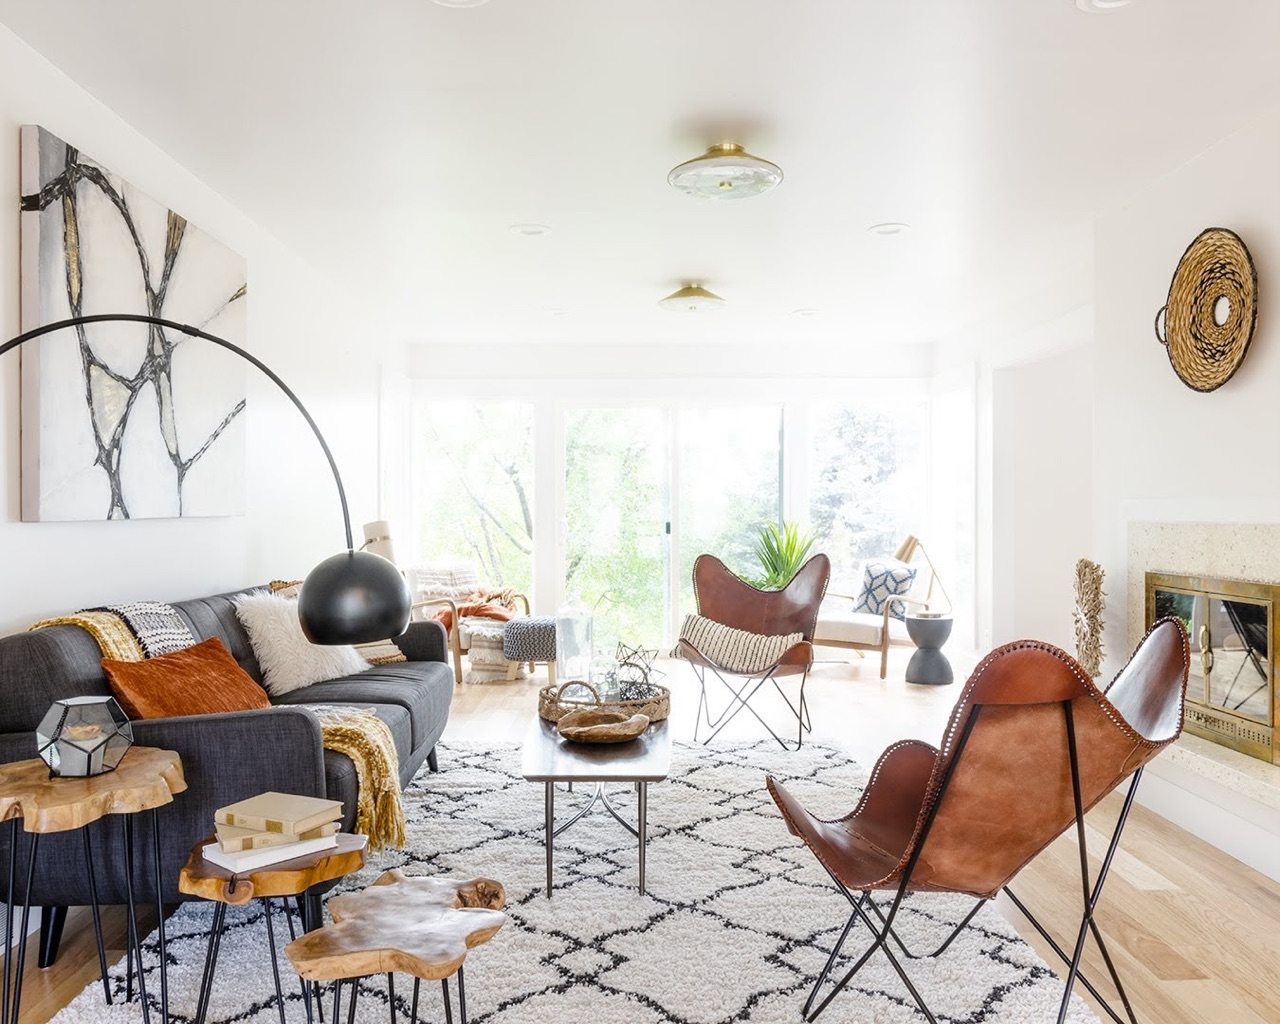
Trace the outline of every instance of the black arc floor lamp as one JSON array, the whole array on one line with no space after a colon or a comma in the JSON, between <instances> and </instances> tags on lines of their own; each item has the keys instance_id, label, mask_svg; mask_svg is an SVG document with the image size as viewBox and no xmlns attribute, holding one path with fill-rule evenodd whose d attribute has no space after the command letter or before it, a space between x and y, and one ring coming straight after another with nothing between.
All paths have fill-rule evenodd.
<instances>
[{"instance_id":1,"label":"black arc floor lamp","mask_svg":"<svg viewBox=\"0 0 1280 1024\"><path fill-rule=\"evenodd\" d=\"M393 564L382 556L355 549L345 490L334 457L317 424L295 393L263 362L230 341L189 325L154 316L141 314L111 313L78 316L57 321L29 330L0 345L0 355L49 333L95 323L134 322L175 331L216 344L251 363L281 389L305 419L325 454L337 488L345 529L347 549L321 561L305 578L298 601L299 618L305 635L313 643L327 645L362 643L398 635L406 630L411 610L411 598L404 579Z\"/></svg>"}]
</instances>

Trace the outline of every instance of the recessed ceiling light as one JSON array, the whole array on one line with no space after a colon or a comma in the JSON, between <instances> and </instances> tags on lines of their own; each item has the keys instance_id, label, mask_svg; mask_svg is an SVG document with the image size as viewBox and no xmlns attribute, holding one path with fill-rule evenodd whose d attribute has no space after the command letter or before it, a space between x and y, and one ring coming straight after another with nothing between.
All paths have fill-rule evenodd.
<instances>
[{"instance_id":1,"label":"recessed ceiling light","mask_svg":"<svg viewBox=\"0 0 1280 1024\"><path fill-rule=\"evenodd\" d=\"M509 230L514 234L529 237L540 236L551 232L552 229L547 225L532 223L519 223L510 225Z\"/></svg>"},{"instance_id":2,"label":"recessed ceiling light","mask_svg":"<svg viewBox=\"0 0 1280 1024\"><path fill-rule=\"evenodd\" d=\"M564 308L555 306L544 306L542 308L543 312L550 316L561 317L567 315L568 311Z\"/></svg>"},{"instance_id":3,"label":"recessed ceiling light","mask_svg":"<svg viewBox=\"0 0 1280 1024\"><path fill-rule=\"evenodd\" d=\"M742 146L732 143L723 143L711 147L702 155L677 166L668 173L668 184L686 194L711 199L735 199L756 196L771 190L783 180L782 170L775 164L745 152Z\"/></svg>"},{"instance_id":4,"label":"recessed ceiling light","mask_svg":"<svg viewBox=\"0 0 1280 1024\"><path fill-rule=\"evenodd\" d=\"M1107 13L1130 5L1135 0L1075 0L1077 9L1083 12L1092 14Z\"/></svg>"},{"instance_id":5,"label":"recessed ceiling light","mask_svg":"<svg viewBox=\"0 0 1280 1024\"><path fill-rule=\"evenodd\" d=\"M661 307L673 312L705 312L723 308L727 301L697 284L690 283L657 302Z\"/></svg>"},{"instance_id":6,"label":"recessed ceiling light","mask_svg":"<svg viewBox=\"0 0 1280 1024\"><path fill-rule=\"evenodd\" d=\"M810 318L819 315L819 310L815 308L800 308L792 311L792 315L804 318Z\"/></svg>"},{"instance_id":7,"label":"recessed ceiling light","mask_svg":"<svg viewBox=\"0 0 1280 1024\"><path fill-rule=\"evenodd\" d=\"M902 234L910 230L909 224L899 222L884 222L872 225L867 229L869 233L881 236L890 236Z\"/></svg>"},{"instance_id":8,"label":"recessed ceiling light","mask_svg":"<svg viewBox=\"0 0 1280 1024\"><path fill-rule=\"evenodd\" d=\"M435 3L441 6L452 8L469 8L481 6L489 1L487 0L434 0Z\"/></svg>"}]
</instances>

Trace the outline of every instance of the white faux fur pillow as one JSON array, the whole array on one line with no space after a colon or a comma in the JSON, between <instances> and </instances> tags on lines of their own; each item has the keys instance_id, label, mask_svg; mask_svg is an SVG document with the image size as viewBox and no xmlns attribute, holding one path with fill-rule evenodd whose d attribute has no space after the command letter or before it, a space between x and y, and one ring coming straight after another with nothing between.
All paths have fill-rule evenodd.
<instances>
[{"instance_id":1,"label":"white faux fur pillow","mask_svg":"<svg viewBox=\"0 0 1280 1024\"><path fill-rule=\"evenodd\" d=\"M264 677L264 686L270 694L278 696L314 683L362 672L371 666L352 646L325 646L312 644L304 635L298 618L297 601L267 592L242 595L235 603L237 616L247 632Z\"/></svg>"}]
</instances>

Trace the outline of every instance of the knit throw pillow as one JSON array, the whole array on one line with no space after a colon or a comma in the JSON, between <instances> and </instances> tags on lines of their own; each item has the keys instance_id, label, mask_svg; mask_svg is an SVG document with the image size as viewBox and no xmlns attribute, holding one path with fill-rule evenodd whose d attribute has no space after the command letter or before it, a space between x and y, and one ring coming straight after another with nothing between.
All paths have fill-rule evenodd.
<instances>
[{"instance_id":1,"label":"knit throw pillow","mask_svg":"<svg viewBox=\"0 0 1280 1024\"><path fill-rule=\"evenodd\" d=\"M371 666L353 647L344 645L326 646L312 644L303 633L298 616L297 601L267 592L256 592L239 597L235 603L236 614L247 633L263 674L265 688L270 694L278 696L314 683L359 673Z\"/></svg>"},{"instance_id":2,"label":"knit throw pillow","mask_svg":"<svg viewBox=\"0 0 1280 1024\"><path fill-rule=\"evenodd\" d=\"M781 635L763 635L733 628L701 616L691 614L686 616L681 629L680 638L696 648L705 658L728 671L745 674L752 674L769 668L789 649L803 640L803 634L799 632Z\"/></svg>"},{"instance_id":3,"label":"knit throw pillow","mask_svg":"<svg viewBox=\"0 0 1280 1024\"><path fill-rule=\"evenodd\" d=\"M917 570L913 567L894 559L885 559L864 562L862 587L854 606L854 611L881 615L887 602L891 616L900 620L905 618L906 605L899 598L910 594Z\"/></svg>"}]
</instances>

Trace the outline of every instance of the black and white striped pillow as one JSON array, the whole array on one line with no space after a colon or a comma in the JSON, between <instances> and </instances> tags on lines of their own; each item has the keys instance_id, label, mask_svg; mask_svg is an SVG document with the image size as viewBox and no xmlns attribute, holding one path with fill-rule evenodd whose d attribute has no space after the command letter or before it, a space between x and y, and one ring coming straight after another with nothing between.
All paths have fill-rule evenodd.
<instances>
[{"instance_id":1,"label":"black and white striped pillow","mask_svg":"<svg viewBox=\"0 0 1280 1024\"><path fill-rule=\"evenodd\" d=\"M705 658L732 672L750 674L769 668L788 650L803 639L803 634L799 632L781 635L763 635L733 628L701 616L691 614L686 616L681 629L680 638L695 647Z\"/></svg>"}]
</instances>

